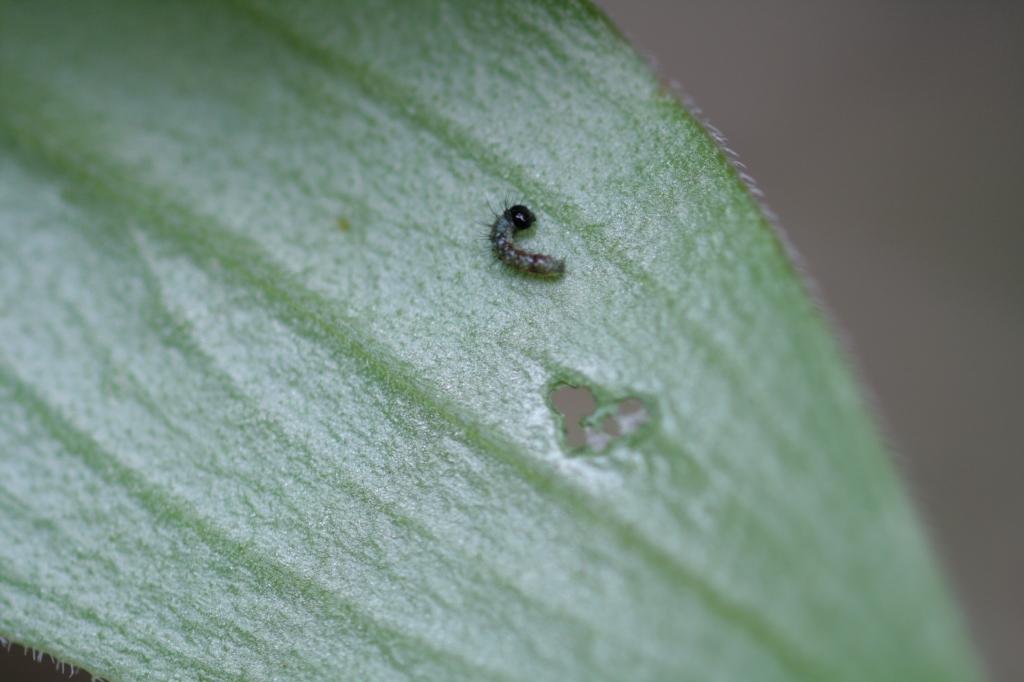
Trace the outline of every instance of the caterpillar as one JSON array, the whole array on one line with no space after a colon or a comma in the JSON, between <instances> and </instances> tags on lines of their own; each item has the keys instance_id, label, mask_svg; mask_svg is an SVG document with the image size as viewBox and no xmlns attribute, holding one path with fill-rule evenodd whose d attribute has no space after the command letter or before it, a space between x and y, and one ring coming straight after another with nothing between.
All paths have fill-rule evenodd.
<instances>
[{"instance_id":1,"label":"caterpillar","mask_svg":"<svg viewBox=\"0 0 1024 682\"><path fill-rule=\"evenodd\" d=\"M547 277L557 277L565 272L564 260L544 254L529 252L519 248L513 240L513 235L532 226L536 219L532 211L524 205L517 204L507 208L497 216L491 227L490 238L496 258L522 272Z\"/></svg>"}]
</instances>

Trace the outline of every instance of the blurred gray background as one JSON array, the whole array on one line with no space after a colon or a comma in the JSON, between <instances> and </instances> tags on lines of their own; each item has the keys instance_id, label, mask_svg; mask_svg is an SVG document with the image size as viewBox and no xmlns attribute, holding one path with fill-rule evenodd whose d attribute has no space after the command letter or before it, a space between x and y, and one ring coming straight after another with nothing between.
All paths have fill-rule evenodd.
<instances>
[{"instance_id":1,"label":"blurred gray background","mask_svg":"<svg viewBox=\"0 0 1024 682\"><path fill-rule=\"evenodd\" d=\"M969 626L994 680L1024 680L1024 505L1020 494L1024 473L1024 200L1024 3L951 1L763 2L597 0L640 52L652 59L663 81L677 81L724 134L757 180L821 292L874 397L883 426L969 620Z\"/></svg>"}]
</instances>

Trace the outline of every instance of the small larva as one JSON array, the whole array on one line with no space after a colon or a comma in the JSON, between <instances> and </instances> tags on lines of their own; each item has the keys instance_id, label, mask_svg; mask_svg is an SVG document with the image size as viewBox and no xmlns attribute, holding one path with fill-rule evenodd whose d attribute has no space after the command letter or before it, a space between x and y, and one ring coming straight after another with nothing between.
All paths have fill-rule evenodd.
<instances>
[{"instance_id":1,"label":"small larva","mask_svg":"<svg viewBox=\"0 0 1024 682\"><path fill-rule=\"evenodd\" d=\"M507 208L497 216L491 227L490 239L495 253L498 259L522 272L543 276L553 277L562 275L565 270L564 261L547 255L522 250L515 243L512 237L515 233L530 227L536 219L532 211L524 205L517 204Z\"/></svg>"}]
</instances>

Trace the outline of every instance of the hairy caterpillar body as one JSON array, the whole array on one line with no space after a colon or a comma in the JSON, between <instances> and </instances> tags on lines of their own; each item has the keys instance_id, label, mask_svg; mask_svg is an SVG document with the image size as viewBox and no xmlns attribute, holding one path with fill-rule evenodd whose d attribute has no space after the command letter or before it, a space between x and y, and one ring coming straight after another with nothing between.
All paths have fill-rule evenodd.
<instances>
[{"instance_id":1,"label":"hairy caterpillar body","mask_svg":"<svg viewBox=\"0 0 1024 682\"><path fill-rule=\"evenodd\" d=\"M562 275L565 270L564 261L548 255L526 251L518 247L513 239L514 234L528 228L535 222L536 218L532 211L524 205L517 204L507 208L497 216L491 228L490 238L496 257L503 262L522 272L547 277L556 277Z\"/></svg>"}]
</instances>

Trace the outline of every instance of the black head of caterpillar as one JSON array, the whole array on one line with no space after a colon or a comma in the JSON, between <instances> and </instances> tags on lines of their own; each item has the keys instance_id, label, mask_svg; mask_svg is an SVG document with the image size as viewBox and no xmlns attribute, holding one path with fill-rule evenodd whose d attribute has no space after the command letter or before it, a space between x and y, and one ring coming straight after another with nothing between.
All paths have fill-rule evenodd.
<instances>
[{"instance_id":1,"label":"black head of caterpillar","mask_svg":"<svg viewBox=\"0 0 1024 682\"><path fill-rule=\"evenodd\" d=\"M532 211L524 205L517 204L507 208L497 216L491 227L490 240L497 258L507 264L522 272L540 276L555 277L562 275L565 270L564 261L547 255L525 251L517 246L513 239L514 234L533 225L536 219Z\"/></svg>"}]
</instances>

